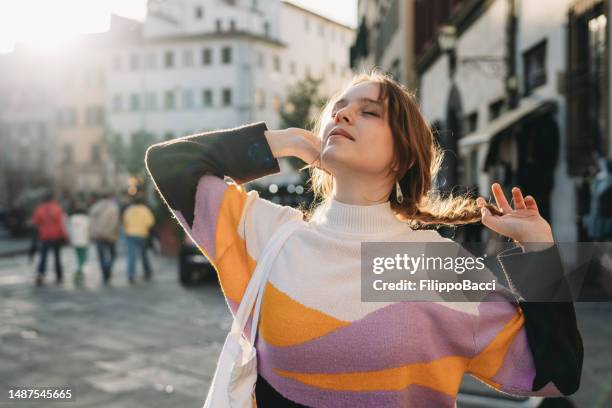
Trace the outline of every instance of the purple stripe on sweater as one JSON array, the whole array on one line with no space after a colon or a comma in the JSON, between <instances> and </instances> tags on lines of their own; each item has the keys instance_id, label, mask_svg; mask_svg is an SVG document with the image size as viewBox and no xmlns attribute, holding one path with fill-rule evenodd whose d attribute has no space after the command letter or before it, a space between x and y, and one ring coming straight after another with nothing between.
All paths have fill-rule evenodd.
<instances>
[{"instance_id":1,"label":"purple stripe on sweater","mask_svg":"<svg viewBox=\"0 0 612 408\"><path fill-rule=\"evenodd\" d=\"M286 398L307 406L320 407L348 407L352 408L391 407L432 408L452 408L454 404L454 398L450 396L419 385L411 385L399 391L342 391L328 390L304 384L298 381L280 376L273 371L273 366L268 363L258 353L258 371L270 384L276 390Z\"/></svg>"},{"instance_id":2,"label":"purple stripe on sweater","mask_svg":"<svg viewBox=\"0 0 612 408\"><path fill-rule=\"evenodd\" d=\"M205 175L199 179L195 197L194 218L192 233L193 237L201 248L209 255L211 259L215 260L215 240L217 221L224 194L228 186L223 180L218 177L209 175Z\"/></svg>"},{"instance_id":3,"label":"purple stripe on sweater","mask_svg":"<svg viewBox=\"0 0 612 408\"><path fill-rule=\"evenodd\" d=\"M521 330L516 336L506 354L502 366L498 372L493 376L492 380L501 385L503 390L512 393L514 392L519 393L531 392L533 381L535 377L535 368L532 355L529 347L525 330Z\"/></svg>"},{"instance_id":4,"label":"purple stripe on sweater","mask_svg":"<svg viewBox=\"0 0 612 408\"><path fill-rule=\"evenodd\" d=\"M475 340L475 354L480 353L499 333L507 323L511 321L517 312L516 306L505 297L498 293L493 293L486 296L485 301L480 303L478 308L479 314L477 329Z\"/></svg>"},{"instance_id":5,"label":"purple stripe on sweater","mask_svg":"<svg viewBox=\"0 0 612 408\"><path fill-rule=\"evenodd\" d=\"M285 347L275 347L258 338L257 348L260 356L274 366L282 370L315 373L337 373L351 371L364 371L377 370L420 362L429 362L447 356L458 356L471 357L473 350L473 331L475 317L466 313L451 309L439 304L420 302L399 302L382 308L347 326L302 344Z\"/></svg>"}]
</instances>

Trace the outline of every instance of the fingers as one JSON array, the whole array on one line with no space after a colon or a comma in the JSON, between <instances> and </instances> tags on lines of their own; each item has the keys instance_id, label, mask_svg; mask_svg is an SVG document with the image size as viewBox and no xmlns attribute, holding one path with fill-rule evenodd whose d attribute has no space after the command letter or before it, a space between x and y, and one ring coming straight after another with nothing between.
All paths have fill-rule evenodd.
<instances>
[{"instance_id":1,"label":"fingers","mask_svg":"<svg viewBox=\"0 0 612 408\"><path fill-rule=\"evenodd\" d=\"M512 212L512 208L511 208L499 183L494 183L492 186L492 191L496 201L498 207L505 213L510 213Z\"/></svg>"},{"instance_id":2,"label":"fingers","mask_svg":"<svg viewBox=\"0 0 612 408\"><path fill-rule=\"evenodd\" d=\"M521 190L517 187L512 188L512 193L514 204L514 209L517 210L526 209L526 204L523 197Z\"/></svg>"},{"instance_id":3,"label":"fingers","mask_svg":"<svg viewBox=\"0 0 612 408\"><path fill-rule=\"evenodd\" d=\"M534 198L530 195L528 195L525 199L526 208L533 210L539 211L537 204Z\"/></svg>"},{"instance_id":4,"label":"fingers","mask_svg":"<svg viewBox=\"0 0 612 408\"><path fill-rule=\"evenodd\" d=\"M501 223L500 218L495 216L491 214L490 210L485 206L481 206L482 224L489 228L495 232L501 234Z\"/></svg>"}]
</instances>

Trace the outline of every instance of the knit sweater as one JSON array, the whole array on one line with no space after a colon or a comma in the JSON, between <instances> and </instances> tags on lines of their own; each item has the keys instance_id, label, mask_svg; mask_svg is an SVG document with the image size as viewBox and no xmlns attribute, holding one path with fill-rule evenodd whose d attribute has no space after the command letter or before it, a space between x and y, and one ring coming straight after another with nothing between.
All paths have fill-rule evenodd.
<instances>
[{"instance_id":1,"label":"knit sweater","mask_svg":"<svg viewBox=\"0 0 612 408\"><path fill-rule=\"evenodd\" d=\"M367 206L351 205L332 200L287 240L271 268L262 303L259 330L256 343L258 358L257 404L261 407L309 406L317 407L453 407L463 375L467 372L497 390L518 395L558 396L572 394L579 387L583 350L572 303L533 303L500 294L496 302L361 302L360 246L367 241L424 242L448 242L434 230L414 230L395 217L389 202ZM216 268L222 290L231 312L235 313L266 242L279 227L290 220L303 220L302 212L261 199L255 191L246 191L242 184L280 170L265 138L265 123L256 123L237 128L190 136L152 146L147 152L146 165L159 191L180 224ZM543 266L562 269L556 247L544 251L524 253L519 249L498 256L510 281L513 272L527 265L535 269Z\"/></svg>"}]
</instances>

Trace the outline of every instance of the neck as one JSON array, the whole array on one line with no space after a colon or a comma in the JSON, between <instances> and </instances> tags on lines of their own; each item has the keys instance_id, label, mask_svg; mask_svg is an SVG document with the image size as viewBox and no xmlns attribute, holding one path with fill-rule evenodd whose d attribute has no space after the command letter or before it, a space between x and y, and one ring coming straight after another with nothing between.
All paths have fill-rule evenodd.
<instances>
[{"instance_id":1,"label":"neck","mask_svg":"<svg viewBox=\"0 0 612 408\"><path fill-rule=\"evenodd\" d=\"M358 174L354 173L346 175L335 173L333 179L332 199L346 204L362 206L380 204L389 200L389 195L392 187L392 183L387 177L375 176L363 174Z\"/></svg>"}]
</instances>

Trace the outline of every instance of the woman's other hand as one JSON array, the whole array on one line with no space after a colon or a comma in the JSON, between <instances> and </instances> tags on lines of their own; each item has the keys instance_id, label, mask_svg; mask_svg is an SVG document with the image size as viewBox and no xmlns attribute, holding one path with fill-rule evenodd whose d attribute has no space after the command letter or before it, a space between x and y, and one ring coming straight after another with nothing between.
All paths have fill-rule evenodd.
<instances>
[{"instance_id":1,"label":"woman's other hand","mask_svg":"<svg viewBox=\"0 0 612 408\"><path fill-rule=\"evenodd\" d=\"M521 190L517 187L512 188L512 196L514 204L514 210L509 204L499 183L493 183L492 189L497 205L502 211L502 215L493 215L489 209L485 207L486 201L482 196L477 199L477 204L481 208L483 225L500 234L509 237L516 241L526 250L540 250L550 246L554 241L552 230L549 224L540 214L535 199L531 196L523 197Z\"/></svg>"}]
</instances>

